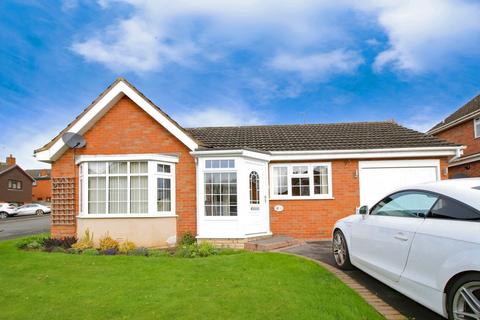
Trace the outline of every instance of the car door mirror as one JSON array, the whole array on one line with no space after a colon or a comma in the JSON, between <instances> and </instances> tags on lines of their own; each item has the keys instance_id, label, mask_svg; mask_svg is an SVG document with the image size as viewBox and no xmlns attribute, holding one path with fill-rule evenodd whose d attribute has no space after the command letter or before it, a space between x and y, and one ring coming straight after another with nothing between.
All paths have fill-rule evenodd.
<instances>
[{"instance_id":1,"label":"car door mirror","mask_svg":"<svg viewBox=\"0 0 480 320\"><path fill-rule=\"evenodd\" d=\"M362 206L357 209L357 214L363 215L367 215L369 212L369 207L366 205Z\"/></svg>"}]
</instances>

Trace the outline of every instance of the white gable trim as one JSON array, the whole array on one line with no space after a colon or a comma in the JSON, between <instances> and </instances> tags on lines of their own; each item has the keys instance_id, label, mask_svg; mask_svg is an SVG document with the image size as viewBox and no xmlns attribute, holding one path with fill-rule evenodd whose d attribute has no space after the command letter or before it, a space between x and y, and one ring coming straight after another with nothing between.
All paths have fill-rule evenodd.
<instances>
[{"instance_id":1,"label":"white gable trim","mask_svg":"<svg viewBox=\"0 0 480 320\"><path fill-rule=\"evenodd\" d=\"M91 128L110 108L124 96L129 98L184 144L192 151L198 148L198 144L184 132L180 129L169 119L165 115L122 80L121 80L111 88L107 93L71 127L68 132L83 134ZM47 149L36 153L35 156L39 161L50 162L57 160L68 148L61 138Z\"/></svg>"}]
</instances>

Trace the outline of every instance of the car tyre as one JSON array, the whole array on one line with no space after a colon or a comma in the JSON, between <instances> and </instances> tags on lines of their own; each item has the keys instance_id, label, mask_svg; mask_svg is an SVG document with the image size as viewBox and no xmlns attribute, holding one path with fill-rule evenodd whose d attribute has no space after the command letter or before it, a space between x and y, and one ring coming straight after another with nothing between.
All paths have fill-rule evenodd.
<instances>
[{"instance_id":1,"label":"car tyre","mask_svg":"<svg viewBox=\"0 0 480 320\"><path fill-rule=\"evenodd\" d=\"M36 211L36 215L40 216L44 215L44 211L40 209Z\"/></svg>"},{"instance_id":2,"label":"car tyre","mask_svg":"<svg viewBox=\"0 0 480 320\"><path fill-rule=\"evenodd\" d=\"M5 212L0 212L0 219L6 219L8 216L9 215Z\"/></svg>"},{"instance_id":3,"label":"car tyre","mask_svg":"<svg viewBox=\"0 0 480 320\"><path fill-rule=\"evenodd\" d=\"M453 284L447 294L447 303L448 319L452 320L457 319L480 319L480 273L468 273L458 278ZM455 317L456 314L461 316Z\"/></svg>"},{"instance_id":4,"label":"car tyre","mask_svg":"<svg viewBox=\"0 0 480 320\"><path fill-rule=\"evenodd\" d=\"M333 237L332 246L332 251L334 258L337 267L343 270L349 270L353 269L353 265L352 265L350 260L348 247L345 236L341 230L337 229L334 233Z\"/></svg>"}]
</instances>

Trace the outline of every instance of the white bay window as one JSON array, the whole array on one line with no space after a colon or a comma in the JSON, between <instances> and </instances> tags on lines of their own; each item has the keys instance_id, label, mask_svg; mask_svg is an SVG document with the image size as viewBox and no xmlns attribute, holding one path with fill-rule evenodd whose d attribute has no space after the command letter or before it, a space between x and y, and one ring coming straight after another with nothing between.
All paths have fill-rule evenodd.
<instances>
[{"instance_id":1,"label":"white bay window","mask_svg":"<svg viewBox=\"0 0 480 320\"><path fill-rule=\"evenodd\" d=\"M327 199L332 198L332 188L331 163L310 163L302 164L293 163L289 164L277 164L271 165L271 199Z\"/></svg>"},{"instance_id":2,"label":"white bay window","mask_svg":"<svg viewBox=\"0 0 480 320\"><path fill-rule=\"evenodd\" d=\"M81 161L80 166L79 189L80 214L85 217L118 216L130 216L175 215L175 164L148 160L138 160L132 161L120 160L118 161Z\"/></svg>"}]
</instances>

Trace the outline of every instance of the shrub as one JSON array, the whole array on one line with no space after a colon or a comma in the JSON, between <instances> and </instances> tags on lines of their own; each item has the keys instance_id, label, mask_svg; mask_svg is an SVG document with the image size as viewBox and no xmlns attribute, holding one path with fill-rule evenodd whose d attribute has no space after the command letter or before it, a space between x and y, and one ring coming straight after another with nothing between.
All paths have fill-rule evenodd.
<instances>
[{"instance_id":1,"label":"shrub","mask_svg":"<svg viewBox=\"0 0 480 320\"><path fill-rule=\"evenodd\" d=\"M81 252L85 255L99 255L99 253L97 249L93 248L88 248L82 251L84 252Z\"/></svg>"},{"instance_id":2,"label":"shrub","mask_svg":"<svg viewBox=\"0 0 480 320\"><path fill-rule=\"evenodd\" d=\"M101 250L99 253L103 255L116 255L118 253L118 249L114 248L108 248L110 249Z\"/></svg>"},{"instance_id":3,"label":"shrub","mask_svg":"<svg viewBox=\"0 0 480 320\"><path fill-rule=\"evenodd\" d=\"M47 236L45 235L34 235L36 236L31 236L24 238L21 239L16 242L16 247L20 249L26 249L29 244L33 242L35 242L41 245L43 241Z\"/></svg>"},{"instance_id":4,"label":"shrub","mask_svg":"<svg viewBox=\"0 0 480 320\"><path fill-rule=\"evenodd\" d=\"M83 237L71 246L73 248L82 251L89 249L91 249L94 247L93 238L93 234L90 234L90 232L88 228L85 232Z\"/></svg>"},{"instance_id":5,"label":"shrub","mask_svg":"<svg viewBox=\"0 0 480 320\"><path fill-rule=\"evenodd\" d=\"M30 242L29 242L26 246L25 248L30 250L34 250L41 249L42 247L42 246L41 242L35 240Z\"/></svg>"},{"instance_id":6,"label":"shrub","mask_svg":"<svg viewBox=\"0 0 480 320\"><path fill-rule=\"evenodd\" d=\"M185 245L177 247L177 249L175 253L175 256L179 257L188 258L194 258L198 256L198 246L194 244L190 244L192 245Z\"/></svg>"},{"instance_id":7,"label":"shrub","mask_svg":"<svg viewBox=\"0 0 480 320\"><path fill-rule=\"evenodd\" d=\"M64 249L68 249L72 247L73 244L77 242L77 241L76 237L53 238L48 237L50 238L45 238L42 243L45 250L47 251L51 251L54 249L52 248L60 247Z\"/></svg>"},{"instance_id":8,"label":"shrub","mask_svg":"<svg viewBox=\"0 0 480 320\"><path fill-rule=\"evenodd\" d=\"M149 250L147 248L143 247L139 247L133 250L128 252L128 255L137 256L148 256L149 254Z\"/></svg>"},{"instance_id":9,"label":"shrub","mask_svg":"<svg viewBox=\"0 0 480 320\"><path fill-rule=\"evenodd\" d=\"M188 231L184 233L183 233L180 238L179 243L180 246L187 246L195 244L196 242L195 236L189 231Z\"/></svg>"},{"instance_id":10,"label":"shrub","mask_svg":"<svg viewBox=\"0 0 480 320\"><path fill-rule=\"evenodd\" d=\"M214 245L213 243L209 242L203 242L199 245L198 246L198 255L201 257L205 257L218 254L218 250Z\"/></svg>"},{"instance_id":11,"label":"shrub","mask_svg":"<svg viewBox=\"0 0 480 320\"><path fill-rule=\"evenodd\" d=\"M128 241L122 242L119 246L119 252L123 254L127 254L131 251L135 250L136 249L136 245L132 242L127 240Z\"/></svg>"},{"instance_id":12,"label":"shrub","mask_svg":"<svg viewBox=\"0 0 480 320\"><path fill-rule=\"evenodd\" d=\"M99 240L99 248L102 252L103 251L111 249L114 249L118 251L119 246L119 242L111 238L108 234Z\"/></svg>"}]
</instances>

